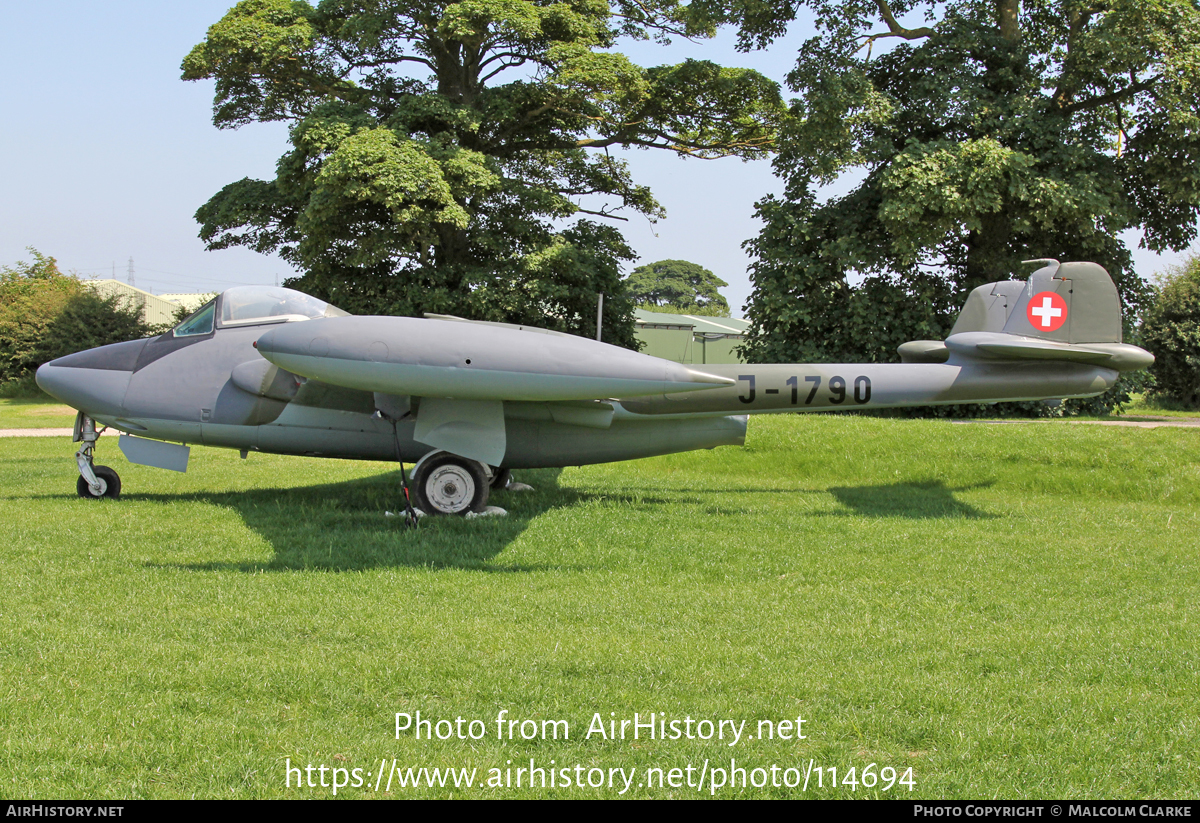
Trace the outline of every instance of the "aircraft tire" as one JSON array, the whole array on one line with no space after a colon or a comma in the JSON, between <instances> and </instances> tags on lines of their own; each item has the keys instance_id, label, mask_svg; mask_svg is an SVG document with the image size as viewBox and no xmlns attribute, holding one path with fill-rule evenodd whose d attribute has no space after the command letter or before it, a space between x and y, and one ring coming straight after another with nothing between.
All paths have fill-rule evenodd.
<instances>
[{"instance_id":1,"label":"aircraft tire","mask_svg":"<svg viewBox=\"0 0 1200 823\"><path fill-rule=\"evenodd\" d=\"M485 509L490 490L490 485L482 465L475 461L447 453L434 456L425 462L414 476L412 483L416 506L427 514L440 515L465 515L470 512L481 512Z\"/></svg>"},{"instance_id":2,"label":"aircraft tire","mask_svg":"<svg viewBox=\"0 0 1200 823\"><path fill-rule=\"evenodd\" d=\"M100 499L104 498L115 499L119 498L121 489L121 483L118 473L106 466L94 466L93 471L104 489L100 495L96 495L91 488L87 480L81 474L77 481L77 494L81 497L87 499Z\"/></svg>"},{"instance_id":3,"label":"aircraft tire","mask_svg":"<svg viewBox=\"0 0 1200 823\"><path fill-rule=\"evenodd\" d=\"M501 491L505 489L510 482L512 477L511 470L506 468L497 468L493 474L490 484L491 491Z\"/></svg>"}]
</instances>

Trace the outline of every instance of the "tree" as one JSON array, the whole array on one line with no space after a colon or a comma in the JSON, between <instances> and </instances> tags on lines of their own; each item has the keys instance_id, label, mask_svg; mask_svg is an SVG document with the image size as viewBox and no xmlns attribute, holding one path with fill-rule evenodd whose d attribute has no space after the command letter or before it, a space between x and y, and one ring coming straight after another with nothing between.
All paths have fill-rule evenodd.
<instances>
[{"instance_id":1,"label":"tree","mask_svg":"<svg viewBox=\"0 0 1200 823\"><path fill-rule=\"evenodd\" d=\"M147 336L152 330L142 321L140 307L126 306L117 295L102 299L76 277L61 272L54 257L48 257L31 248L32 263L20 262L11 267L0 267L0 382L29 379L39 365L62 356L90 348Z\"/></svg>"},{"instance_id":2,"label":"tree","mask_svg":"<svg viewBox=\"0 0 1200 823\"><path fill-rule=\"evenodd\" d=\"M185 80L215 79L214 124L226 129L257 121L289 121L291 146L272 181L244 180L228 185L196 213L209 249L241 245L280 255L305 272L293 285L352 311L400 314L439 312L585 332L594 318L597 292L606 294L604 339L633 346L631 304L623 295L618 266L633 255L617 229L580 216L611 218L620 207L655 218L662 212L648 189L632 181L626 164L606 151L614 146L660 149L691 157L762 157L771 147L782 106L777 85L755 72L695 61L644 69L613 49L620 39L712 35L716 19L704 20L678 0L324 0L315 7L299 0L244 0L224 16L182 63Z\"/></svg>"},{"instance_id":3,"label":"tree","mask_svg":"<svg viewBox=\"0 0 1200 823\"><path fill-rule=\"evenodd\" d=\"M1027 0L954 0L939 3L898 0L803 0L816 15L817 35L805 43L788 81L797 94L782 130L776 169L787 180L784 197L767 197L757 206L766 226L747 246L753 254L750 353L764 359L893 359L895 346L906 339L944 336L969 289L986 282L1024 276L1021 259L1042 257L1099 262L1113 274L1127 308L1137 309L1147 294L1117 233L1140 227L1151 250L1181 249L1196 237L1200 187L1200 12L1194 0ZM742 13L747 47L777 34L795 7L747 5ZM850 193L822 202L816 188L855 168L863 178Z\"/></svg>"},{"instance_id":4,"label":"tree","mask_svg":"<svg viewBox=\"0 0 1200 823\"><path fill-rule=\"evenodd\" d=\"M664 260L635 268L625 281L625 289L635 305L657 311L672 311L678 313L726 317L730 316L730 308L725 298L717 290L729 284L717 277L709 270L697 264L681 260Z\"/></svg>"},{"instance_id":5,"label":"tree","mask_svg":"<svg viewBox=\"0 0 1200 823\"><path fill-rule=\"evenodd\" d=\"M1184 263L1160 277L1154 300L1147 311L1142 330L1142 343L1156 358L1150 372L1154 375L1156 392L1177 400L1193 408L1200 408L1200 254L1192 254Z\"/></svg>"},{"instance_id":6,"label":"tree","mask_svg":"<svg viewBox=\"0 0 1200 823\"><path fill-rule=\"evenodd\" d=\"M55 259L30 248L33 261L0 267L0 381L18 379L27 375L42 362L39 357L39 344L46 331L72 298L82 293L82 285L79 280L61 272Z\"/></svg>"}]
</instances>

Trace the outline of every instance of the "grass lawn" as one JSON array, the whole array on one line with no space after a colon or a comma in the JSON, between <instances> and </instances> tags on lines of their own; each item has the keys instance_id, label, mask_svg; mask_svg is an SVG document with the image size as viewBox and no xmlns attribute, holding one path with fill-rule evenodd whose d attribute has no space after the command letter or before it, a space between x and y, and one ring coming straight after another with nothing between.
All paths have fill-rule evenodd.
<instances>
[{"instance_id":1,"label":"grass lawn","mask_svg":"<svg viewBox=\"0 0 1200 823\"><path fill-rule=\"evenodd\" d=\"M613 465L517 473L535 492L493 496L508 518L426 520L413 532L382 512L398 508L398 473L381 464L277 457L195 448L186 476L132 465L102 440L99 461L119 469L125 490L121 501L78 500L70 438L0 440L0 729L0 797L329 797L333 788L287 786L286 764L360 770L362 787L340 787L338 797L497 796L616 797L621 787L488 788L489 770L527 766L636 775L625 797L709 796L716 769L777 767L779 781L808 771L808 789L767 786L721 787L716 796L1195 798L1200 777L1200 431L1064 425L996 426L812 415L752 419L747 445ZM739 740L584 738L592 719L631 720L634 712L675 720L747 721ZM373 788L377 772L396 766L477 769L474 788ZM419 711L429 720L485 720L482 740L396 738L395 713ZM510 720L568 720L570 739L497 740L495 718L502 709ZM840 785L853 766L856 781L869 764L911 774L914 789ZM759 722L799 718L806 739L759 739ZM681 786L644 786L649 770L678 768Z\"/></svg>"},{"instance_id":2,"label":"grass lawn","mask_svg":"<svg viewBox=\"0 0 1200 823\"><path fill-rule=\"evenodd\" d=\"M1141 416L1177 418L1193 418L1200 417L1200 410L1188 408L1181 403L1166 398L1156 397L1149 397L1140 395L1133 395L1132 402L1124 406L1121 411L1122 417L1134 417Z\"/></svg>"},{"instance_id":3,"label":"grass lawn","mask_svg":"<svg viewBox=\"0 0 1200 823\"><path fill-rule=\"evenodd\" d=\"M73 426L77 411L52 399L12 399L0 398L0 429L19 428L69 428Z\"/></svg>"}]
</instances>

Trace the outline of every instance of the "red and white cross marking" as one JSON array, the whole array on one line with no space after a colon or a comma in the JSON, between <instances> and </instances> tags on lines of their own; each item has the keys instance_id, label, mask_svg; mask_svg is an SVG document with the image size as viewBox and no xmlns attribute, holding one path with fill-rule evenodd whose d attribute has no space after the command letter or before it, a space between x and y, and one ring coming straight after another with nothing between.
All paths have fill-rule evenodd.
<instances>
[{"instance_id":1,"label":"red and white cross marking","mask_svg":"<svg viewBox=\"0 0 1200 823\"><path fill-rule=\"evenodd\" d=\"M1043 291L1034 296L1027 305L1027 317L1031 325L1036 329L1042 331L1054 331L1061 327L1067 318L1068 308L1064 299L1055 292Z\"/></svg>"}]
</instances>

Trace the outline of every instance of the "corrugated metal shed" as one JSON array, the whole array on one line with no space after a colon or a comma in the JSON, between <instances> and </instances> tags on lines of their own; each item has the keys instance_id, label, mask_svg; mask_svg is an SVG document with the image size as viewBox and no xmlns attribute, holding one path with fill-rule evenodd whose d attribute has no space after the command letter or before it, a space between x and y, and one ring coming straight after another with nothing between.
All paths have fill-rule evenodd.
<instances>
[{"instance_id":1,"label":"corrugated metal shed","mask_svg":"<svg viewBox=\"0 0 1200 823\"><path fill-rule=\"evenodd\" d=\"M149 325L155 326L174 322L174 312L178 305L162 298L114 279L99 279L97 280L83 280L84 285L91 287L101 296L106 298L115 295L123 299L127 305L140 307L143 321Z\"/></svg>"},{"instance_id":2,"label":"corrugated metal shed","mask_svg":"<svg viewBox=\"0 0 1200 823\"><path fill-rule=\"evenodd\" d=\"M166 300L176 305L186 308L189 312L194 311L206 303L216 295L215 291L206 293L165 293L161 295L162 299Z\"/></svg>"},{"instance_id":3,"label":"corrugated metal shed","mask_svg":"<svg viewBox=\"0 0 1200 823\"><path fill-rule=\"evenodd\" d=\"M128 305L141 306L143 322L153 326L175 323L175 311L181 306L192 312L214 297L216 293L178 293L155 295L115 279L96 279L81 281L86 285L92 288L103 297L115 295L122 297Z\"/></svg>"},{"instance_id":4,"label":"corrugated metal shed","mask_svg":"<svg viewBox=\"0 0 1200 823\"><path fill-rule=\"evenodd\" d=\"M643 353L682 363L702 364L709 363L739 363L744 361L735 354L735 348L742 343L749 321L739 319L662 313L635 309L635 335L644 342Z\"/></svg>"}]
</instances>

